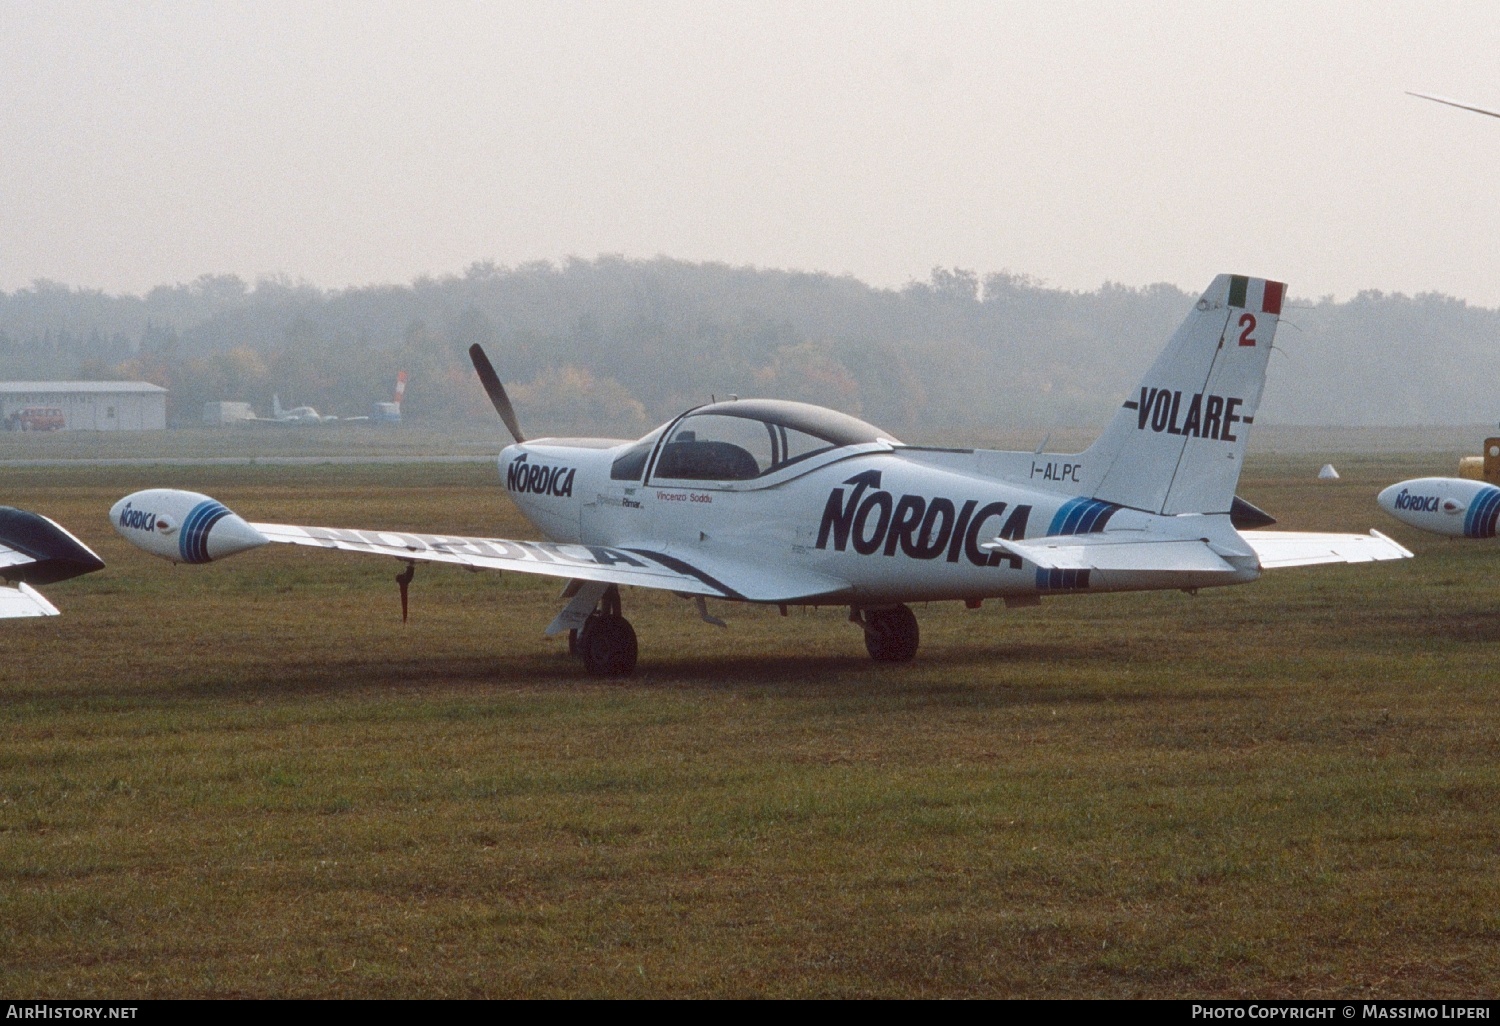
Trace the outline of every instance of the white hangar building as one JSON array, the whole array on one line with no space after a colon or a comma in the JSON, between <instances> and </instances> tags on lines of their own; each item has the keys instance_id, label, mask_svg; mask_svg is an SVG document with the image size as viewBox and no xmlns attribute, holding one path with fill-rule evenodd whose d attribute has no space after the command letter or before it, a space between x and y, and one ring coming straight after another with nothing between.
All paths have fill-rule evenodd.
<instances>
[{"instance_id":1,"label":"white hangar building","mask_svg":"<svg viewBox=\"0 0 1500 1026\"><path fill-rule=\"evenodd\" d=\"M146 382L130 381L0 381L0 428L8 430L46 431L55 430L112 431L164 430L166 426L166 389Z\"/></svg>"}]
</instances>

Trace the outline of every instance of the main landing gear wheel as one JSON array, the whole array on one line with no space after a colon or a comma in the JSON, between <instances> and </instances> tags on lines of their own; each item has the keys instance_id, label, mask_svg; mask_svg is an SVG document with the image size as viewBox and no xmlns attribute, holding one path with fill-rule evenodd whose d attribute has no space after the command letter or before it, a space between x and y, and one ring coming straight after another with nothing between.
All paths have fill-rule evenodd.
<instances>
[{"instance_id":1,"label":"main landing gear wheel","mask_svg":"<svg viewBox=\"0 0 1500 1026\"><path fill-rule=\"evenodd\" d=\"M913 659L919 646L919 627L915 616L907 606L899 605L888 609L870 610L864 612L865 643L871 658L881 662L907 662Z\"/></svg>"},{"instance_id":2,"label":"main landing gear wheel","mask_svg":"<svg viewBox=\"0 0 1500 1026\"><path fill-rule=\"evenodd\" d=\"M638 653L636 635L630 623L618 613L594 613L589 617L577 638L577 650L584 662L586 670L595 677L621 677L629 675L635 667Z\"/></svg>"}]
</instances>

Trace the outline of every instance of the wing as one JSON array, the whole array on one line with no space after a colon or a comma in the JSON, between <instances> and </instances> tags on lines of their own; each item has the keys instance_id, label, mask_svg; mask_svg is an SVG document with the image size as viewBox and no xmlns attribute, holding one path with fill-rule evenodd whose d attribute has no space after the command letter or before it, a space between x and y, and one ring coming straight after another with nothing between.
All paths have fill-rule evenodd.
<instances>
[{"instance_id":1,"label":"wing","mask_svg":"<svg viewBox=\"0 0 1500 1026\"><path fill-rule=\"evenodd\" d=\"M844 583L806 572L752 565L726 557L705 558L700 552L682 553L667 545L656 549L625 548L502 539L255 523L248 525L270 542L397 557L401 559L454 564L480 569L506 570L554 577L660 589L682 594L761 602L785 602L847 591Z\"/></svg>"},{"instance_id":2,"label":"wing","mask_svg":"<svg viewBox=\"0 0 1500 1026\"><path fill-rule=\"evenodd\" d=\"M21 583L15 587L0 586L0 618L14 618L48 616L55 616L59 614L59 610L39 593L25 583Z\"/></svg>"},{"instance_id":3,"label":"wing","mask_svg":"<svg viewBox=\"0 0 1500 1026\"><path fill-rule=\"evenodd\" d=\"M1372 529L1368 535L1308 532L1256 531L1242 532L1241 536L1255 551L1264 569L1269 569L1331 563L1354 563L1411 558L1413 553L1387 536Z\"/></svg>"}]
</instances>

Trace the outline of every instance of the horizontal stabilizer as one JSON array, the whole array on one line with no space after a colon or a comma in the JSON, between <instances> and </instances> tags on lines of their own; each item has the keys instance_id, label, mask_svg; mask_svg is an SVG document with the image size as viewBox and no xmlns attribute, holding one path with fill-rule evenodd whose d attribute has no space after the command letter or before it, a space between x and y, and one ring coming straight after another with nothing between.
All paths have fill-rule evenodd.
<instances>
[{"instance_id":1,"label":"horizontal stabilizer","mask_svg":"<svg viewBox=\"0 0 1500 1026\"><path fill-rule=\"evenodd\" d=\"M1209 543L1201 539L1127 539L1114 535L1058 536L1035 539L1023 542L1001 539L982 545L982 549L1018 556L1044 569L1064 569L1149 572L1234 573L1235 569L1213 550Z\"/></svg>"},{"instance_id":2,"label":"horizontal stabilizer","mask_svg":"<svg viewBox=\"0 0 1500 1026\"><path fill-rule=\"evenodd\" d=\"M1372 529L1368 535L1303 532L1274 532L1256 531L1242 534L1243 540L1254 549L1264 569L1335 563L1354 563L1411 558L1413 553L1390 538Z\"/></svg>"}]
</instances>

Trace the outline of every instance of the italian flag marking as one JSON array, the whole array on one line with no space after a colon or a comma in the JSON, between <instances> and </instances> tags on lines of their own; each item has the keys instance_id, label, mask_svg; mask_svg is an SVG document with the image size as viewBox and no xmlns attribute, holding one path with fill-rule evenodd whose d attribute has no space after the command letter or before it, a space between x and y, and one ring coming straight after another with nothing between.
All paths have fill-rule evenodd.
<instances>
[{"instance_id":1,"label":"italian flag marking","mask_svg":"<svg viewBox=\"0 0 1500 1026\"><path fill-rule=\"evenodd\" d=\"M1280 316L1285 288L1284 283L1262 279L1254 279L1246 276L1232 275L1229 289L1228 306L1259 311L1263 313Z\"/></svg>"}]
</instances>

